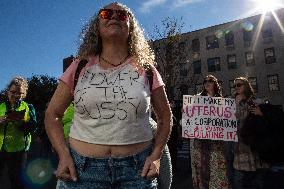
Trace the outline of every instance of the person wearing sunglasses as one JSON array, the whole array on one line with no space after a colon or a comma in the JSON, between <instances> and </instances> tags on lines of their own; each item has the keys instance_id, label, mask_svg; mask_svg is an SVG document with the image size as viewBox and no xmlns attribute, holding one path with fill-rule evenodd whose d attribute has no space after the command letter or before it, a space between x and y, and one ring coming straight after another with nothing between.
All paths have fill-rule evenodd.
<instances>
[{"instance_id":1,"label":"person wearing sunglasses","mask_svg":"<svg viewBox=\"0 0 284 189\"><path fill-rule=\"evenodd\" d=\"M9 179L10 183L12 189L21 188L25 188L22 176L24 164L26 160L27 156L27 151L29 150L31 142L31 133L35 131L37 122L36 119L35 111L32 105L22 100L27 96L28 85L27 81L23 78L18 76L12 79L9 84L6 90L6 99L0 102L0 175L3 174L4 166L7 166L7 178Z\"/></svg>"},{"instance_id":2,"label":"person wearing sunglasses","mask_svg":"<svg viewBox=\"0 0 284 189\"><path fill-rule=\"evenodd\" d=\"M154 66L154 54L146 40L142 30L130 9L124 5L115 2L105 6L92 18L87 26L83 28L81 43L78 49L77 58L64 73L45 113L45 127L50 140L59 157L59 162L56 174L58 179L57 188L138 188L157 188L157 177L159 173L160 160L171 130L172 118L169 104L165 91L163 82L160 75ZM73 99L74 105L74 117L69 136L69 147L64 139L63 128L61 119L65 111ZM75 71L79 63L84 59L88 62L81 72L76 87L73 91ZM157 120L157 133L153 136L150 126L151 105L153 107ZM153 83L150 87L147 77L146 69L151 69L153 76Z\"/></svg>"},{"instance_id":3,"label":"person wearing sunglasses","mask_svg":"<svg viewBox=\"0 0 284 189\"><path fill-rule=\"evenodd\" d=\"M203 139L190 139L190 149L191 161L192 175L193 185L195 189L208 189L219 188L226 189L230 188L229 183L227 172L227 164L225 156L225 150L224 141L219 141ZM207 75L203 81L203 85L202 92L197 95L203 96L218 97L222 97L221 88L216 77L212 75Z\"/></svg>"},{"instance_id":4,"label":"person wearing sunglasses","mask_svg":"<svg viewBox=\"0 0 284 189\"><path fill-rule=\"evenodd\" d=\"M249 81L244 77L239 77L234 80L235 93L233 97L234 97L236 101L236 117L238 121L238 127L237 132L238 138L238 142L233 143L233 181L233 189L249 189L262 188L265 175L268 165L265 161L262 161L257 153L252 151L249 145L245 144L244 139L241 134L245 122L249 115L258 116L264 116L259 106L261 100L256 98L252 87Z\"/></svg>"}]
</instances>

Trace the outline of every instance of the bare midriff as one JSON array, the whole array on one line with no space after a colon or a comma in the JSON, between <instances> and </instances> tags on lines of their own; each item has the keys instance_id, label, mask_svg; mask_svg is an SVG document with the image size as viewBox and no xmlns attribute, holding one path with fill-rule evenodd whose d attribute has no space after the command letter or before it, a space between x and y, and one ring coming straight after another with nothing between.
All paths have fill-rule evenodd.
<instances>
[{"instance_id":1,"label":"bare midriff","mask_svg":"<svg viewBox=\"0 0 284 189\"><path fill-rule=\"evenodd\" d=\"M135 154L139 153L152 144L152 141L143 142L134 144L122 145L110 145L94 144L81 141L70 137L69 139L70 147L76 151L78 153L83 156L90 157L100 157L98 158L107 157L124 157Z\"/></svg>"}]
</instances>

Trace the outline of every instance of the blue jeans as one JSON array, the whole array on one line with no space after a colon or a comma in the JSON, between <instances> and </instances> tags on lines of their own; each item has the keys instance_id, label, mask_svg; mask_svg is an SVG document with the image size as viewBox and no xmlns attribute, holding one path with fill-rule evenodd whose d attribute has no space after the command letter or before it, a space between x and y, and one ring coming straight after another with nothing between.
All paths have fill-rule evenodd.
<instances>
[{"instance_id":1,"label":"blue jeans","mask_svg":"<svg viewBox=\"0 0 284 189\"><path fill-rule=\"evenodd\" d=\"M141 173L146 159L150 154L152 150L152 147L148 147L143 151L137 154L125 157L92 158L86 157L80 155L70 148L70 151L72 156L75 164L78 180L77 182L69 181L63 181L59 180L57 184L57 189L118 189L157 189L157 183L156 179L151 180L141 177Z\"/></svg>"}]
</instances>

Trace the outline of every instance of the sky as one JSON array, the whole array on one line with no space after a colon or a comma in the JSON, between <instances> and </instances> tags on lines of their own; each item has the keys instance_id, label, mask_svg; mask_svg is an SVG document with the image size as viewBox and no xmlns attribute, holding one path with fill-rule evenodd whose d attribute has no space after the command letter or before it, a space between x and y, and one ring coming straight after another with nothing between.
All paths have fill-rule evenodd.
<instances>
[{"instance_id":1,"label":"sky","mask_svg":"<svg viewBox=\"0 0 284 189\"><path fill-rule=\"evenodd\" d=\"M71 55L76 55L79 39L79 35L82 28L93 15L103 6L114 1L104 0L0 0L0 90L4 89L12 78L19 75L29 79L34 75L46 75L58 78L62 75L62 60ZM242 18L250 16L256 13L256 9L260 4L260 2L269 2L270 5L277 1L283 3L284 0L121 0L120 2L128 6L134 13L141 26L143 27L146 35L149 36L153 35L155 25L161 26L161 21L168 17L180 19L181 17L184 24L183 32L188 32L236 20Z\"/></svg>"}]
</instances>

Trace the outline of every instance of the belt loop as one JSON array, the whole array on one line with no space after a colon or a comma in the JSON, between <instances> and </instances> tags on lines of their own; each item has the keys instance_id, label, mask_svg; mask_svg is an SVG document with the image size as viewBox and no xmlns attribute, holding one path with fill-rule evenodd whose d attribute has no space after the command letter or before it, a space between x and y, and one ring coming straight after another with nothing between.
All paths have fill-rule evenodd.
<instances>
[{"instance_id":1,"label":"belt loop","mask_svg":"<svg viewBox=\"0 0 284 189\"><path fill-rule=\"evenodd\" d=\"M87 160L87 158L82 156L81 155L80 160L78 166L79 166L78 169L83 172L84 171Z\"/></svg>"},{"instance_id":2,"label":"belt loop","mask_svg":"<svg viewBox=\"0 0 284 189\"><path fill-rule=\"evenodd\" d=\"M108 159L108 164L111 168L113 165L113 159L114 158L110 157Z\"/></svg>"},{"instance_id":3,"label":"belt loop","mask_svg":"<svg viewBox=\"0 0 284 189\"><path fill-rule=\"evenodd\" d=\"M139 160L137 155L136 154L132 156L132 157L134 164L135 169L138 170L139 168Z\"/></svg>"}]
</instances>

